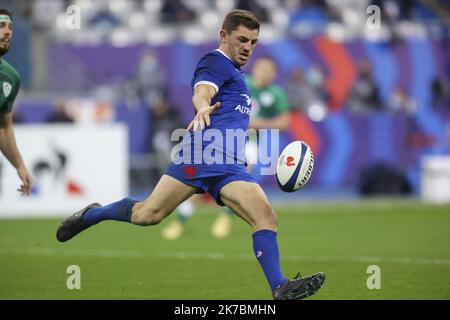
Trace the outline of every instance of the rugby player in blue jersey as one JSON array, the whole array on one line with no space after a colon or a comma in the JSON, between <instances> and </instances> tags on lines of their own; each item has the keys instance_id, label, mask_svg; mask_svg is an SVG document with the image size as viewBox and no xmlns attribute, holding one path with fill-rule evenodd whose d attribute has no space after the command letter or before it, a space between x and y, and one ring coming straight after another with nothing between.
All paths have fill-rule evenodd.
<instances>
[{"instance_id":1,"label":"rugby player in blue jersey","mask_svg":"<svg viewBox=\"0 0 450 320\"><path fill-rule=\"evenodd\" d=\"M196 193L209 192L219 205L225 205L252 226L254 254L261 266L272 291L273 298L287 300L301 299L313 295L323 284L326 276L321 272L302 278L299 273L292 279L287 279L281 271L277 238L277 217L264 192L246 169L245 156L245 140L230 148L223 143L223 149L215 152L225 157L223 163L209 163L195 161L176 163L172 161L150 196L142 202L129 198L104 206L95 203L91 204L64 220L57 231L57 239L62 242L67 241L82 231L104 220L117 220L145 226L158 224L172 212L180 204ZM241 69L250 59L259 37L259 21L253 13L243 10L233 10L225 17L220 34L220 44L219 48L203 56L197 65L192 82L194 94L192 100L196 113L188 128L188 134L192 139L184 139L180 147L192 144L192 147L204 151L208 144L203 140L197 145L194 137L196 133L211 130L227 135L237 130L247 131L251 106L250 94Z\"/></svg>"}]
</instances>

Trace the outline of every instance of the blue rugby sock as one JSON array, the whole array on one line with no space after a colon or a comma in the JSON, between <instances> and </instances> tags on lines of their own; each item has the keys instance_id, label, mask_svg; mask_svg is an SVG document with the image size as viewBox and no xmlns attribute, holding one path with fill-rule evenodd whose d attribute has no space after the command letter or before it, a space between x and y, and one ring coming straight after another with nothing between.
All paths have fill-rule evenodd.
<instances>
[{"instance_id":1,"label":"blue rugby sock","mask_svg":"<svg viewBox=\"0 0 450 320\"><path fill-rule=\"evenodd\" d=\"M288 280L282 273L279 261L279 251L277 242L276 238L278 233L270 230L259 230L253 234L253 246L255 255L263 270L265 274L267 280L273 292L274 289Z\"/></svg>"},{"instance_id":2,"label":"blue rugby sock","mask_svg":"<svg viewBox=\"0 0 450 320\"><path fill-rule=\"evenodd\" d=\"M87 211L83 216L83 220L88 223L92 225L104 220L114 220L118 221L131 222L132 209L134 205L137 201L131 198L127 197L117 202L112 203L108 205L97 208L92 208Z\"/></svg>"}]
</instances>

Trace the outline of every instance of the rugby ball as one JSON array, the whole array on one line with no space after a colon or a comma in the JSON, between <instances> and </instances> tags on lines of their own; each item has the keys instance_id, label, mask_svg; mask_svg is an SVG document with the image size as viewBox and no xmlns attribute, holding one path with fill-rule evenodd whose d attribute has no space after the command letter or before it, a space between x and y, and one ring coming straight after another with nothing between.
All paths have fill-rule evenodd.
<instances>
[{"instance_id":1,"label":"rugby ball","mask_svg":"<svg viewBox=\"0 0 450 320\"><path fill-rule=\"evenodd\" d=\"M286 192L293 192L303 187L308 181L312 173L314 165L314 157L311 149L304 141L294 141L285 147L278 159L276 170L276 177L279 187Z\"/></svg>"}]
</instances>

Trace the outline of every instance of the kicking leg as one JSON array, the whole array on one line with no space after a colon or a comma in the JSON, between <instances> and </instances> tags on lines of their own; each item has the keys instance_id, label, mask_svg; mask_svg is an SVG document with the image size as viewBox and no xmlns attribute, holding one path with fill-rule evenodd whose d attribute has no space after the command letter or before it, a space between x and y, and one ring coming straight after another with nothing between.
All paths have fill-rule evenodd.
<instances>
[{"instance_id":1,"label":"kicking leg","mask_svg":"<svg viewBox=\"0 0 450 320\"><path fill-rule=\"evenodd\" d=\"M253 241L254 253L263 270L267 280L271 288L274 299L302 299L315 293L323 284L325 277L323 273L317 273L311 276L302 278L298 274L293 280L288 280L282 273L279 261L279 252L277 240L277 215L273 210L263 190L258 184L244 181L234 181L229 183L222 188L220 193L222 201L248 223L253 227Z\"/></svg>"},{"instance_id":2,"label":"kicking leg","mask_svg":"<svg viewBox=\"0 0 450 320\"><path fill-rule=\"evenodd\" d=\"M139 225L155 225L159 223L171 213L178 205L186 200L196 193L197 188L189 186L170 176L164 175L160 180L152 193L145 201L137 203L133 208L131 219L131 223Z\"/></svg>"},{"instance_id":3,"label":"kicking leg","mask_svg":"<svg viewBox=\"0 0 450 320\"><path fill-rule=\"evenodd\" d=\"M130 222L137 225L154 225L159 223L167 216L182 202L195 193L197 189L187 185L170 176L164 175L160 180L150 196L142 202L139 202L130 198L125 198L119 201L103 207L96 203L89 205L83 209L65 219L57 230L57 238L61 243L69 240L79 233L100 221L111 220Z\"/></svg>"}]
</instances>

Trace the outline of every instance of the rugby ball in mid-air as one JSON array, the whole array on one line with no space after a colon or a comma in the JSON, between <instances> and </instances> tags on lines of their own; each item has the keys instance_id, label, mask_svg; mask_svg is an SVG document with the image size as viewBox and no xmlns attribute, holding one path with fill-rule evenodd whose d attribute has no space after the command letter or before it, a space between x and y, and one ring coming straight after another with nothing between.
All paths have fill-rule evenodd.
<instances>
[{"instance_id":1,"label":"rugby ball in mid-air","mask_svg":"<svg viewBox=\"0 0 450 320\"><path fill-rule=\"evenodd\" d=\"M294 141L285 147L278 159L276 170L276 177L279 187L286 192L293 192L303 187L308 181L312 173L314 165L314 157L311 149L304 141Z\"/></svg>"}]
</instances>

